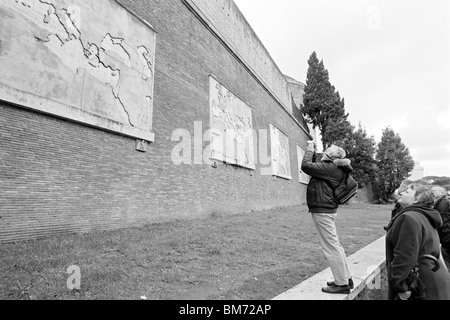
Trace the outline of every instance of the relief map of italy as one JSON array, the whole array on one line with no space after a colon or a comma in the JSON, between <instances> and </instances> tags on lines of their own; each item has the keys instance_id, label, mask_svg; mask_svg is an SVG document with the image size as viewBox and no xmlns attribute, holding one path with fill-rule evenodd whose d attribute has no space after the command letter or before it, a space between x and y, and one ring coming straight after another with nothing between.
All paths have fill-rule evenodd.
<instances>
[{"instance_id":1,"label":"relief map of italy","mask_svg":"<svg viewBox=\"0 0 450 320\"><path fill-rule=\"evenodd\" d=\"M114 1L110 0L69 1L65 0L4 0L0 6L0 64L4 67L0 76L0 85L7 86L15 90L63 105L82 110L87 113L135 128L150 130L152 119L154 68L155 32L132 15Z\"/></svg>"}]
</instances>

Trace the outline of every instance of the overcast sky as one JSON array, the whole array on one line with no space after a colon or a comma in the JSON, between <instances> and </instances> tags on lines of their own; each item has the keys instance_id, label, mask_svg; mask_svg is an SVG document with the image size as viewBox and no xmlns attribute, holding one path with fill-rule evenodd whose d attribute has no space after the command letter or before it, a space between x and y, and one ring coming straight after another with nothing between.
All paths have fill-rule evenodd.
<instances>
[{"instance_id":1,"label":"overcast sky","mask_svg":"<svg viewBox=\"0 0 450 320\"><path fill-rule=\"evenodd\" d=\"M413 157L425 170L425 175L450 176L450 0L238 0L234 0L282 72L305 83L309 57L314 50L329 72L331 82L345 99L345 108L350 115L349 119L355 127L360 123L378 143L381 139L382 130L389 126L399 134Z\"/></svg>"}]
</instances>

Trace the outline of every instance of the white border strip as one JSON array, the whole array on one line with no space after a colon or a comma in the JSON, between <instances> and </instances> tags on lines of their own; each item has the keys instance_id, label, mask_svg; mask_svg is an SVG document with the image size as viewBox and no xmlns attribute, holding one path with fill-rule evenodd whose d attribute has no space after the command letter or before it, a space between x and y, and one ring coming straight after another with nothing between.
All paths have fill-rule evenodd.
<instances>
[{"instance_id":1,"label":"white border strip","mask_svg":"<svg viewBox=\"0 0 450 320\"><path fill-rule=\"evenodd\" d=\"M0 83L0 101L4 101L15 105L22 108L35 110L36 111L55 116L72 121L119 134L130 137L145 140L151 142L155 142L155 137L154 133L140 129L124 125L118 122L114 121L89 113L85 111L49 100L11 88L5 86Z\"/></svg>"}]
</instances>

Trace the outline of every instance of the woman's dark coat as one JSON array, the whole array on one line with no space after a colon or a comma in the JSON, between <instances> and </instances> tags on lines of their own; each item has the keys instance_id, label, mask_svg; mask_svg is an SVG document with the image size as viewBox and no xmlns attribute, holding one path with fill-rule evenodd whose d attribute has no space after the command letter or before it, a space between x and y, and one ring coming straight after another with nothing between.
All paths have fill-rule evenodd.
<instances>
[{"instance_id":1,"label":"woman's dark coat","mask_svg":"<svg viewBox=\"0 0 450 320\"><path fill-rule=\"evenodd\" d=\"M428 207L420 205L411 205L398 213L392 220L387 229L386 242L386 255L388 275L389 292L388 299L393 300L398 298L398 293L402 293L412 289L413 293L413 298L419 298L417 293L408 285L408 277L415 266L419 259L425 255L431 255L438 260L440 253L440 242L437 230L442 224L441 217L437 211ZM442 266L436 273L431 270L435 267L435 262L429 259L423 259L419 266L419 284L423 284L424 288L422 299L433 300L450 300L450 275L446 268Z\"/></svg>"},{"instance_id":2,"label":"woman's dark coat","mask_svg":"<svg viewBox=\"0 0 450 320\"><path fill-rule=\"evenodd\" d=\"M435 205L435 209L439 212L443 221L442 228L441 226L438 230L439 236L440 236L441 244L447 247L450 247L450 200L448 197L444 196L445 197L442 197L437 201Z\"/></svg>"},{"instance_id":3,"label":"woman's dark coat","mask_svg":"<svg viewBox=\"0 0 450 320\"><path fill-rule=\"evenodd\" d=\"M350 159L338 159L333 161L328 160L316 162L315 153L311 151L307 151L303 159L301 170L312 177L307 188L307 204L311 213L337 213L338 204L334 197L334 189L341 183L344 178L346 173L351 173L353 170Z\"/></svg>"}]
</instances>

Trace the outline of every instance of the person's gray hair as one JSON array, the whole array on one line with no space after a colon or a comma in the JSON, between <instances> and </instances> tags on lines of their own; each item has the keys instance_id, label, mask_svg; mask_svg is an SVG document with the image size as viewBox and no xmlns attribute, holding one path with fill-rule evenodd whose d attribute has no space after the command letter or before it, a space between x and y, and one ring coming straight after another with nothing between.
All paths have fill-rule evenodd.
<instances>
[{"instance_id":1,"label":"person's gray hair","mask_svg":"<svg viewBox=\"0 0 450 320\"><path fill-rule=\"evenodd\" d=\"M338 159L343 159L346 157L346 153L344 149L335 145L332 145L324 152L327 156L333 160Z\"/></svg>"},{"instance_id":2,"label":"person's gray hair","mask_svg":"<svg viewBox=\"0 0 450 320\"><path fill-rule=\"evenodd\" d=\"M432 191L435 197L437 198L441 197L449 195L448 194L448 192L444 187L440 186L433 186L432 189Z\"/></svg>"},{"instance_id":3,"label":"person's gray hair","mask_svg":"<svg viewBox=\"0 0 450 320\"><path fill-rule=\"evenodd\" d=\"M409 189L410 188L416 191L415 196L416 203L422 204L426 206L433 207L435 202L434 200L434 196L430 186L425 185L418 183L413 183L409 185Z\"/></svg>"}]
</instances>

